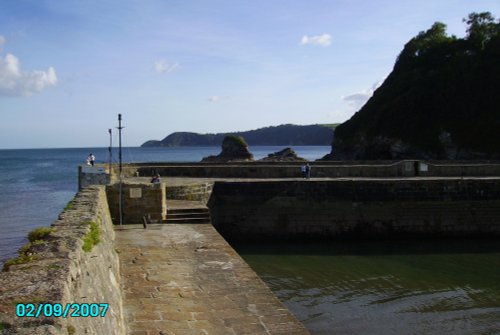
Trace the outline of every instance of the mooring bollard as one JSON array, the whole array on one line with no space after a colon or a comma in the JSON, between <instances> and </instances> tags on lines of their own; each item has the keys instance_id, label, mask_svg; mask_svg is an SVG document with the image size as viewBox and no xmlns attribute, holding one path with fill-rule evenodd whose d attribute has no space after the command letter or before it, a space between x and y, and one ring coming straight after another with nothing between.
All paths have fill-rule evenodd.
<instances>
[{"instance_id":1,"label":"mooring bollard","mask_svg":"<svg viewBox=\"0 0 500 335\"><path fill-rule=\"evenodd\" d=\"M142 220L143 218L143 225L144 229L147 229L148 223L151 223L151 218L150 214L146 214L148 215L143 215Z\"/></svg>"}]
</instances>

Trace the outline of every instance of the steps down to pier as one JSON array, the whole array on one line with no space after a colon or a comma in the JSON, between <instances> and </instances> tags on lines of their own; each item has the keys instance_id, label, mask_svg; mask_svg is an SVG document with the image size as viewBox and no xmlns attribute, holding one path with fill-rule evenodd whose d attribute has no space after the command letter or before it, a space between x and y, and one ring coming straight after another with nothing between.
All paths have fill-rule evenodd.
<instances>
[{"instance_id":1,"label":"steps down to pier","mask_svg":"<svg viewBox=\"0 0 500 335\"><path fill-rule=\"evenodd\" d=\"M172 224L179 224L202 223L210 223L210 213L208 208L183 208L181 209L172 209L167 211L166 219L163 223Z\"/></svg>"},{"instance_id":2,"label":"steps down to pier","mask_svg":"<svg viewBox=\"0 0 500 335\"><path fill-rule=\"evenodd\" d=\"M210 223L211 221L209 209L203 204L199 202L193 201L167 200L167 211L166 220L163 221L163 223L170 224L187 224L206 223Z\"/></svg>"}]
</instances>

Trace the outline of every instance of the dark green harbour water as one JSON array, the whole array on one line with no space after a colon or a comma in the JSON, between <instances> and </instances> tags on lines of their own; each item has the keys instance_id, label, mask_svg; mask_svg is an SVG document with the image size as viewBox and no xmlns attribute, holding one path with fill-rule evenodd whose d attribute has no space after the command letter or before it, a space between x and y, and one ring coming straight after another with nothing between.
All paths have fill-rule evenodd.
<instances>
[{"instance_id":1,"label":"dark green harbour water","mask_svg":"<svg viewBox=\"0 0 500 335\"><path fill-rule=\"evenodd\" d=\"M425 240L370 242L332 242L328 244L234 244L233 246L279 298L304 324L312 334L500 334L500 242L489 240L467 240L463 239L439 240Z\"/></svg>"}]
</instances>

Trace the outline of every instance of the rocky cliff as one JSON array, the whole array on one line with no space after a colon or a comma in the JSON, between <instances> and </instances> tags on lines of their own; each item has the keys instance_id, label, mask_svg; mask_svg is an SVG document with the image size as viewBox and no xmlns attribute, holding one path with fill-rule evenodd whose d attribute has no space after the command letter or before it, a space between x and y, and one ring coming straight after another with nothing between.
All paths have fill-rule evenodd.
<instances>
[{"instance_id":1,"label":"rocky cliff","mask_svg":"<svg viewBox=\"0 0 500 335\"><path fill-rule=\"evenodd\" d=\"M349 120L336 128L331 153L323 159L390 159L413 158L456 159L500 159L500 61L500 23L489 13L471 13L465 21L468 27L465 39L446 35L446 26L442 23L436 23L428 30L420 33L405 45L396 62L393 70L371 99Z\"/></svg>"}]
</instances>

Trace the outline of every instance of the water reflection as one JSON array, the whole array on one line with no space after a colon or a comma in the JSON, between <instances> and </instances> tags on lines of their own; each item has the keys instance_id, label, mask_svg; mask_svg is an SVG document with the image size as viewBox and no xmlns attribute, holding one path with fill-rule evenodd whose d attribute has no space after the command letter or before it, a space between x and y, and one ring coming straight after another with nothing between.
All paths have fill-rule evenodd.
<instances>
[{"instance_id":1,"label":"water reflection","mask_svg":"<svg viewBox=\"0 0 500 335\"><path fill-rule=\"evenodd\" d=\"M313 334L498 334L500 330L500 246L498 241L454 239L453 240L364 242L336 242L332 244L300 244L235 245L236 249L276 294Z\"/></svg>"}]
</instances>

